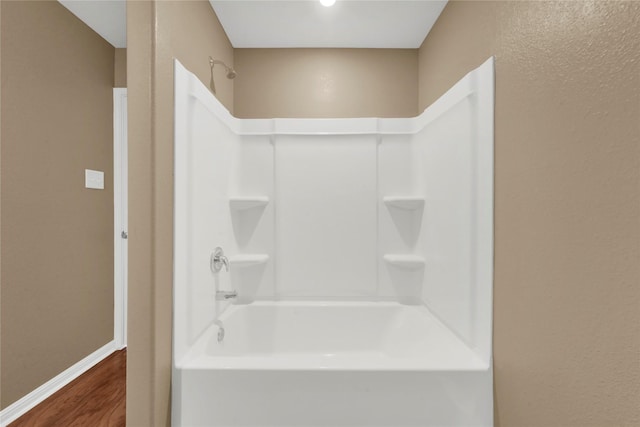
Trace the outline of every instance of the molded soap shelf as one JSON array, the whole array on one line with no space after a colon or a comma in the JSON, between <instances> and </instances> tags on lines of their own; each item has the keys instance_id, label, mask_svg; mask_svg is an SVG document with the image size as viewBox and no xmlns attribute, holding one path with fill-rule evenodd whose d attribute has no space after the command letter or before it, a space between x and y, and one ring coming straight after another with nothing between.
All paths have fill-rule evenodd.
<instances>
[{"instance_id":1,"label":"molded soap shelf","mask_svg":"<svg viewBox=\"0 0 640 427\"><path fill-rule=\"evenodd\" d=\"M265 206L269 203L269 198L265 196L258 196L254 197L232 197L229 199L229 203L232 210L243 210Z\"/></svg>"},{"instance_id":2,"label":"molded soap shelf","mask_svg":"<svg viewBox=\"0 0 640 427\"><path fill-rule=\"evenodd\" d=\"M269 259L269 255L265 254L242 254L238 255L234 255L229 257L229 262L232 267L246 267L266 263Z\"/></svg>"},{"instance_id":3,"label":"molded soap shelf","mask_svg":"<svg viewBox=\"0 0 640 427\"><path fill-rule=\"evenodd\" d=\"M383 199L384 203L388 206L392 206L400 209L409 210L416 210L423 207L425 202L424 198L420 197L407 196L405 197L394 196L390 197L384 197Z\"/></svg>"},{"instance_id":4,"label":"molded soap shelf","mask_svg":"<svg viewBox=\"0 0 640 427\"><path fill-rule=\"evenodd\" d=\"M425 260L423 257L416 255L387 254L383 256L384 261L398 268L404 269L413 270L424 268L425 264Z\"/></svg>"}]
</instances>

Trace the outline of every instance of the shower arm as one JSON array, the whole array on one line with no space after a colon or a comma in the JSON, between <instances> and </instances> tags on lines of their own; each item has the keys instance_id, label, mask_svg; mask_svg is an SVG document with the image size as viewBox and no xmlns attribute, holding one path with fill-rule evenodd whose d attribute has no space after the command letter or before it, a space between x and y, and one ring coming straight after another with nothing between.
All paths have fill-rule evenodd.
<instances>
[{"instance_id":1,"label":"shower arm","mask_svg":"<svg viewBox=\"0 0 640 427\"><path fill-rule=\"evenodd\" d=\"M227 66L223 61L219 60L215 60L211 57L209 57L209 63L212 70L215 64L222 65L225 69L227 72L231 71L231 67Z\"/></svg>"}]
</instances>

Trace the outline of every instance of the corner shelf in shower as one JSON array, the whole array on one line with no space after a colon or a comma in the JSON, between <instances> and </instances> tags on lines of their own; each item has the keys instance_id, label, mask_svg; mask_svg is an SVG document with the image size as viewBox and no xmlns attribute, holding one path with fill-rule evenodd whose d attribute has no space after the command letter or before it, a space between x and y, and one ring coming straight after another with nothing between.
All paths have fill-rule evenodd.
<instances>
[{"instance_id":1,"label":"corner shelf in shower","mask_svg":"<svg viewBox=\"0 0 640 427\"><path fill-rule=\"evenodd\" d=\"M388 196L383 198L383 202L389 207L394 207L405 210L415 210L419 209L423 207L425 202L424 198L416 196L417 197L409 196Z\"/></svg>"},{"instance_id":2,"label":"corner shelf in shower","mask_svg":"<svg viewBox=\"0 0 640 427\"><path fill-rule=\"evenodd\" d=\"M269 254L240 254L238 255L234 255L229 257L229 263L231 268L236 267L247 267L266 263L269 259Z\"/></svg>"},{"instance_id":3,"label":"corner shelf in shower","mask_svg":"<svg viewBox=\"0 0 640 427\"><path fill-rule=\"evenodd\" d=\"M402 269L411 270L415 270L419 269L424 268L425 264L425 259L422 257L417 255L395 254L387 254L383 256L384 261L393 266Z\"/></svg>"},{"instance_id":4,"label":"corner shelf in shower","mask_svg":"<svg viewBox=\"0 0 640 427\"><path fill-rule=\"evenodd\" d=\"M253 197L229 197L229 203L231 210L236 211L240 211L255 208L266 206L269 202L269 198L266 196L257 196Z\"/></svg>"}]
</instances>

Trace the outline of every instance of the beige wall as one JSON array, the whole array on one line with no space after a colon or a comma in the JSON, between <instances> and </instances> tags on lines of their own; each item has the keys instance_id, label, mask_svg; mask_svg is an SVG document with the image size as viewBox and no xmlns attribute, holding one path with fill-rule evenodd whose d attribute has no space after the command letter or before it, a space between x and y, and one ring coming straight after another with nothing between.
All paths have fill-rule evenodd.
<instances>
[{"instance_id":1,"label":"beige wall","mask_svg":"<svg viewBox=\"0 0 640 427\"><path fill-rule=\"evenodd\" d=\"M416 49L235 49L235 68L237 73L234 96L236 117L245 118L300 117L408 117L417 115L418 92L417 87L418 55Z\"/></svg>"},{"instance_id":2,"label":"beige wall","mask_svg":"<svg viewBox=\"0 0 640 427\"><path fill-rule=\"evenodd\" d=\"M1 249L1 407L5 407L50 379L113 339L113 237L112 140L114 49L57 2L13 2L1 1L2 60L1 173L2 184ZM84 189L84 168L105 171L105 191Z\"/></svg>"},{"instance_id":3,"label":"beige wall","mask_svg":"<svg viewBox=\"0 0 640 427\"><path fill-rule=\"evenodd\" d=\"M119 88L127 88L127 48L115 48L114 65L114 87Z\"/></svg>"},{"instance_id":4,"label":"beige wall","mask_svg":"<svg viewBox=\"0 0 640 427\"><path fill-rule=\"evenodd\" d=\"M426 107L452 84L491 55L496 56L495 225L494 356L497 424L505 426L640 426L640 3L587 1L577 2L450 2L420 50L420 108Z\"/></svg>"},{"instance_id":5,"label":"beige wall","mask_svg":"<svg viewBox=\"0 0 640 427\"><path fill-rule=\"evenodd\" d=\"M129 162L130 166L129 194L129 303L127 401L127 424L133 426L153 426L170 425L170 392L173 235L173 57L177 58L208 86L210 71L208 57L212 56L233 66L233 50L209 3L202 1L156 1L127 3L128 51ZM229 110L233 111L233 81L225 79L221 67L216 67L216 86L220 100Z\"/></svg>"}]
</instances>

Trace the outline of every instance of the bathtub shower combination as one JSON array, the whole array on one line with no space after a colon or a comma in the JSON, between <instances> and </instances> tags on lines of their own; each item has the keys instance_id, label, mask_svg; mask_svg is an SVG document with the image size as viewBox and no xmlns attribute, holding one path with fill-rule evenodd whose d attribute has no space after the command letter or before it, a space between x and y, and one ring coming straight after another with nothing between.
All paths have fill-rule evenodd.
<instances>
[{"instance_id":1,"label":"bathtub shower combination","mask_svg":"<svg viewBox=\"0 0 640 427\"><path fill-rule=\"evenodd\" d=\"M232 117L196 77L175 62L175 176L174 303L172 413L174 426L274 427L389 426L492 426L493 420L492 361L493 169L493 128L494 72L492 58L465 77L418 117L401 119L239 119Z\"/></svg>"}]
</instances>

